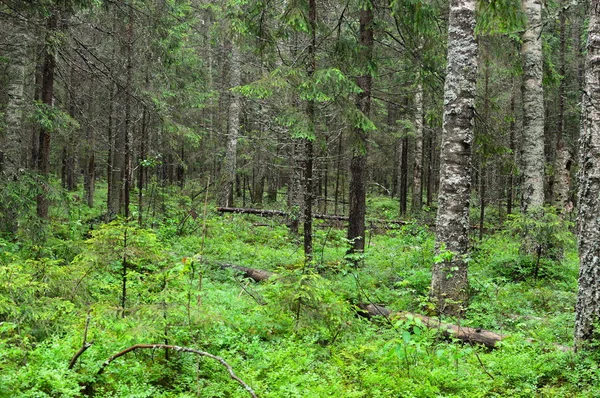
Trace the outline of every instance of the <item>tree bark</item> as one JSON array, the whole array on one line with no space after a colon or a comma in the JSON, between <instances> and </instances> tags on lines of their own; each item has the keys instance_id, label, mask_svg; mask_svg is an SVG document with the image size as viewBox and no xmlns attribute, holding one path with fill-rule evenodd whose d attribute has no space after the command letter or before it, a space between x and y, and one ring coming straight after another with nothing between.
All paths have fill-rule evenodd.
<instances>
[{"instance_id":1,"label":"tree bark","mask_svg":"<svg viewBox=\"0 0 600 398\"><path fill-rule=\"evenodd\" d=\"M470 176L473 134L474 105L477 71L477 44L474 37L475 17L475 0L451 0L450 7L448 39L448 62L444 92L443 138L441 154L439 204L436 225L436 250L441 260L434 265L432 277L431 296L439 313L456 314L463 311L467 298L467 264L464 258L468 251L470 192L471 181Z\"/></svg>"},{"instance_id":2,"label":"tree bark","mask_svg":"<svg viewBox=\"0 0 600 398\"><path fill-rule=\"evenodd\" d=\"M239 133L241 104L239 95L231 92L229 94L230 101L228 110L227 145L223 167L221 172L222 180L221 192L219 202L220 206L233 206L233 188L236 174L237 154L237 145ZM241 74L240 55L236 44L232 43L231 45L230 78L229 83L230 87L238 87L241 83Z\"/></svg>"},{"instance_id":3,"label":"tree bark","mask_svg":"<svg viewBox=\"0 0 600 398\"><path fill-rule=\"evenodd\" d=\"M41 100L42 102L49 110L54 104L53 98L54 94L54 82L56 63L56 56L52 45L58 24L58 12L55 8L47 19L46 28L47 28L46 37L44 60L42 71L42 81ZM37 215L43 219L48 219L49 202L47 197L47 193L49 188L50 156L50 141L51 137L50 132L47 128L41 127L39 136L38 169L42 182L41 192L37 195Z\"/></svg>"},{"instance_id":4,"label":"tree bark","mask_svg":"<svg viewBox=\"0 0 600 398\"><path fill-rule=\"evenodd\" d=\"M21 166L19 162L20 157L19 152L21 149L19 144L22 140L23 101L25 80L25 66L27 62L27 50L28 40L25 28L20 21L10 27L9 40L12 49L8 66L8 75L9 79L6 90L8 96L5 111L5 117L6 127L5 131L0 131L0 173L4 173L8 176L14 175L17 168Z\"/></svg>"},{"instance_id":5,"label":"tree bark","mask_svg":"<svg viewBox=\"0 0 600 398\"><path fill-rule=\"evenodd\" d=\"M600 0L593 0L589 12L589 21L584 92L582 102L582 129L579 144L579 179L578 228L577 232L580 264L576 310L575 331L575 346L583 346L586 341L597 340L600 336L597 327L600 317L600 217L600 202L598 198L600 194Z\"/></svg>"},{"instance_id":6,"label":"tree bark","mask_svg":"<svg viewBox=\"0 0 600 398\"><path fill-rule=\"evenodd\" d=\"M541 18L542 8L540 0L522 0L522 7L527 17L527 27L522 37L523 79L522 83L523 111L522 176L523 174L522 197L521 205L523 213L544 205L544 126L543 69L542 38L541 39L542 22Z\"/></svg>"},{"instance_id":7,"label":"tree bark","mask_svg":"<svg viewBox=\"0 0 600 398\"><path fill-rule=\"evenodd\" d=\"M412 205L411 211L413 214L421 212L422 207L423 188L422 185L422 165L423 131L423 119L424 115L423 100L423 86L422 81L419 80L419 82L416 89L415 98L415 135L414 139L415 143L414 157L413 180ZM421 74L419 72L419 79L421 78Z\"/></svg>"},{"instance_id":8,"label":"tree bark","mask_svg":"<svg viewBox=\"0 0 600 398\"><path fill-rule=\"evenodd\" d=\"M366 174L368 146L366 132L359 127L355 127L353 132L354 140L350 165L349 212L348 239L351 244L348 254L364 252L365 242L366 189ZM372 61L374 40L373 21L373 6L371 2L365 2L360 10L359 23L359 44L360 48L359 52L360 62L364 72L357 79L357 84L363 91L357 95L357 109L367 117L370 115L372 78L370 70L370 65Z\"/></svg>"},{"instance_id":9,"label":"tree bark","mask_svg":"<svg viewBox=\"0 0 600 398\"><path fill-rule=\"evenodd\" d=\"M561 213L568 207L570 187L570 178L571 158L569 149L566 144L564 139L565 121L565 89L566 67L566 20L565 9L560 14L560 34L559 57L559 72L562 77L558 89L558 114L557 127L556 154L554 166L553 199L553 204ZM564 7L565 1L561 1Z\"/></svg>"},{"instance_id":10,"label":"tree bark","mask_svg":"<svg viewBox=\"0 0 600 398\"><path fill-rule=\"evenodd\" d=\"M126 36L126 60L127 58L126 70L125 114L124 135L125 140L124 145L124 166L122 178L123 180L123 198L122 203L123 215L127 220L130 215L130 192L133 174L133 131L131 98L133 93L133 62L134 50L133 46L134 42L134 17L133 10L129 7L128 14L128 20Z\"/></svg>"}]
</instances>

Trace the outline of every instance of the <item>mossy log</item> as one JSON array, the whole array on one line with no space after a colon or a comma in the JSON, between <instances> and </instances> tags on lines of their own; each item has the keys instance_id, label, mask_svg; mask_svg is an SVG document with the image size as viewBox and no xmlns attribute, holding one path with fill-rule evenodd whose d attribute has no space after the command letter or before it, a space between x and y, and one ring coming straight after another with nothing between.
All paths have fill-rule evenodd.
<instances>
[{"instance_id":1,"label":"mossy log","mask_svg":"<svg viewBox=\"0 0 600 398\"><path fill-rule=\"evenodd\" d=\"M371 304L361 304L357 304L361 311L361 315L371 318L377 316L383 316L390 319L407 318L420 319L424 325L429 328L438 329L445 337L458 339L466 343L473 343L485 346L489 348L495 348L496 344L504 339L506 336L486 330L445 323L442 322L438 319L423 315L405 312L394 312L382 306Z\"/></svg>"}]
</instances>

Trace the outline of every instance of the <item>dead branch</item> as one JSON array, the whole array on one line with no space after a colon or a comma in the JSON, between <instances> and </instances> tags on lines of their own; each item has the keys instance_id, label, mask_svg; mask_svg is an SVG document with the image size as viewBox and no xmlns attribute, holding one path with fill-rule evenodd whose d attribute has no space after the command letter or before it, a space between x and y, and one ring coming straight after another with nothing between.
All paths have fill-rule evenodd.
<instances>
[{"instance_id":1,"label":"dead branch","mask_svg":"<svg viewBox=\"0 0 600 398\"><path fill-rule=\"evenodd\" d=\"M246 208L216 207L218 212L226 213L249 214L258 215L264 217L272 217L277 216L284 217L288 217L290 213L278 210L269 210ZM318 214L314 214L312 218L317 219L339 221L348 221L350 217L338 215ZM408 222L397 220L383 220L375 219L373 220L367 220L367 223L377 223L387 225L406 225Z\"/></svg>"},{"instance_id":2,"label":"dead branch","mask_svg":"<svg viewBox=\"0 0 600 398\"><path fill-rule=\"evenodd\" d=\"M258 398L258 397L252 388L235 374L232 367L221 357L202 351L186 347L162 344L136 344L125 349L113 355L103 363L97 373L97 375L101 375L109 364L118 358L138 349L168 349L180 352L186 352L193 353L197 355L207 357L219 362L226 368L231 378L236 381L254 398Z\"/></svg>"}]
</instances>

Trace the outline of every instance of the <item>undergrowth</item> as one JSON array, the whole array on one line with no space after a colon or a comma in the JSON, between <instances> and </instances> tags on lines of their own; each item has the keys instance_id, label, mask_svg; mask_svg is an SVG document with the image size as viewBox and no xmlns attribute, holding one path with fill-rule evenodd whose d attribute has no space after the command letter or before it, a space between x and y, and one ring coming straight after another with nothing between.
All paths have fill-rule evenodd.
<instances>
[{"instance_id":1,"label":"undergrowth","mask_svg":"<svg viewBox=\"0 0 600 398\"><path fill-rule=\"evenodd\" d=\"M209 202L205 220L203 202L172 192L158 192L143 216L143 226L121 220L103 225L93 220L103 213L74 200L53 214L44 241L27 239L27 219L17 234L0 240L0 397L79 397L87 393L99 397L244 397L248 394L229 378L224 368L212 360L180 352L159 350L141 351L115 360L101 376L97 374L102 362L124 348L137 343L159 343L191 347L221 356L262 397L531 397L598 396L600 375L596 353L577 354L557 348L557 344L571 345L578 258L567 226L553 225L560 233L560 255L550 255L533 270L530 253L523 251L515 220L508 221L503 230L475 243L470 264L471 301L465 318L443 320L508 335L495 350L449 341L424 326L418 318L407 316L401 320L365 319L355 313L357 303L375 303L397 311L428 314L431 308L427 300L435 240L429 229L414 222L388 231L370 231L365 254L357 267L343 260L347 245L344 231L317 221L314 240L315 264L304 266L300 237L291 235L282 220L238 215L219 215ZM223 262L275 272L275 276L260 284L242 278L238 273L218 266ZM373 199L371 216L394 219L398 211L388 199ZM86 341L91 344L69 370L69 362Z\"/></svg>"}]
</instances>

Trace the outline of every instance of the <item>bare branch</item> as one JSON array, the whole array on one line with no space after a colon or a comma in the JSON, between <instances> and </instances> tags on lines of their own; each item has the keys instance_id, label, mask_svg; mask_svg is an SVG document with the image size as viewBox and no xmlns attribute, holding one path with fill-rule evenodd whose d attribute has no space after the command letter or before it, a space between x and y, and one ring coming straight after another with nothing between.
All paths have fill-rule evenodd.
<instances>
[{"instance_id":1,"label":"bare branch","mask_svg":"<svg viewBox=\"0 0 600 398\"><path fill-rule=\"evenodd\" d=\"M222 358L206 352L190 348L178 346L162 344L136 344L125 349L113 355L103 363L97 373L97 375L101 375L107 366L116 359L127 354L128 353L138 349L168 349L180 352L187 352L210 358L219 362L226 368L231 378L236 381L247 390L249 394L254 398L258 398L258 397L252 388L241 379L233 373L233 368Z\"/></svg>"}]
</instances>

